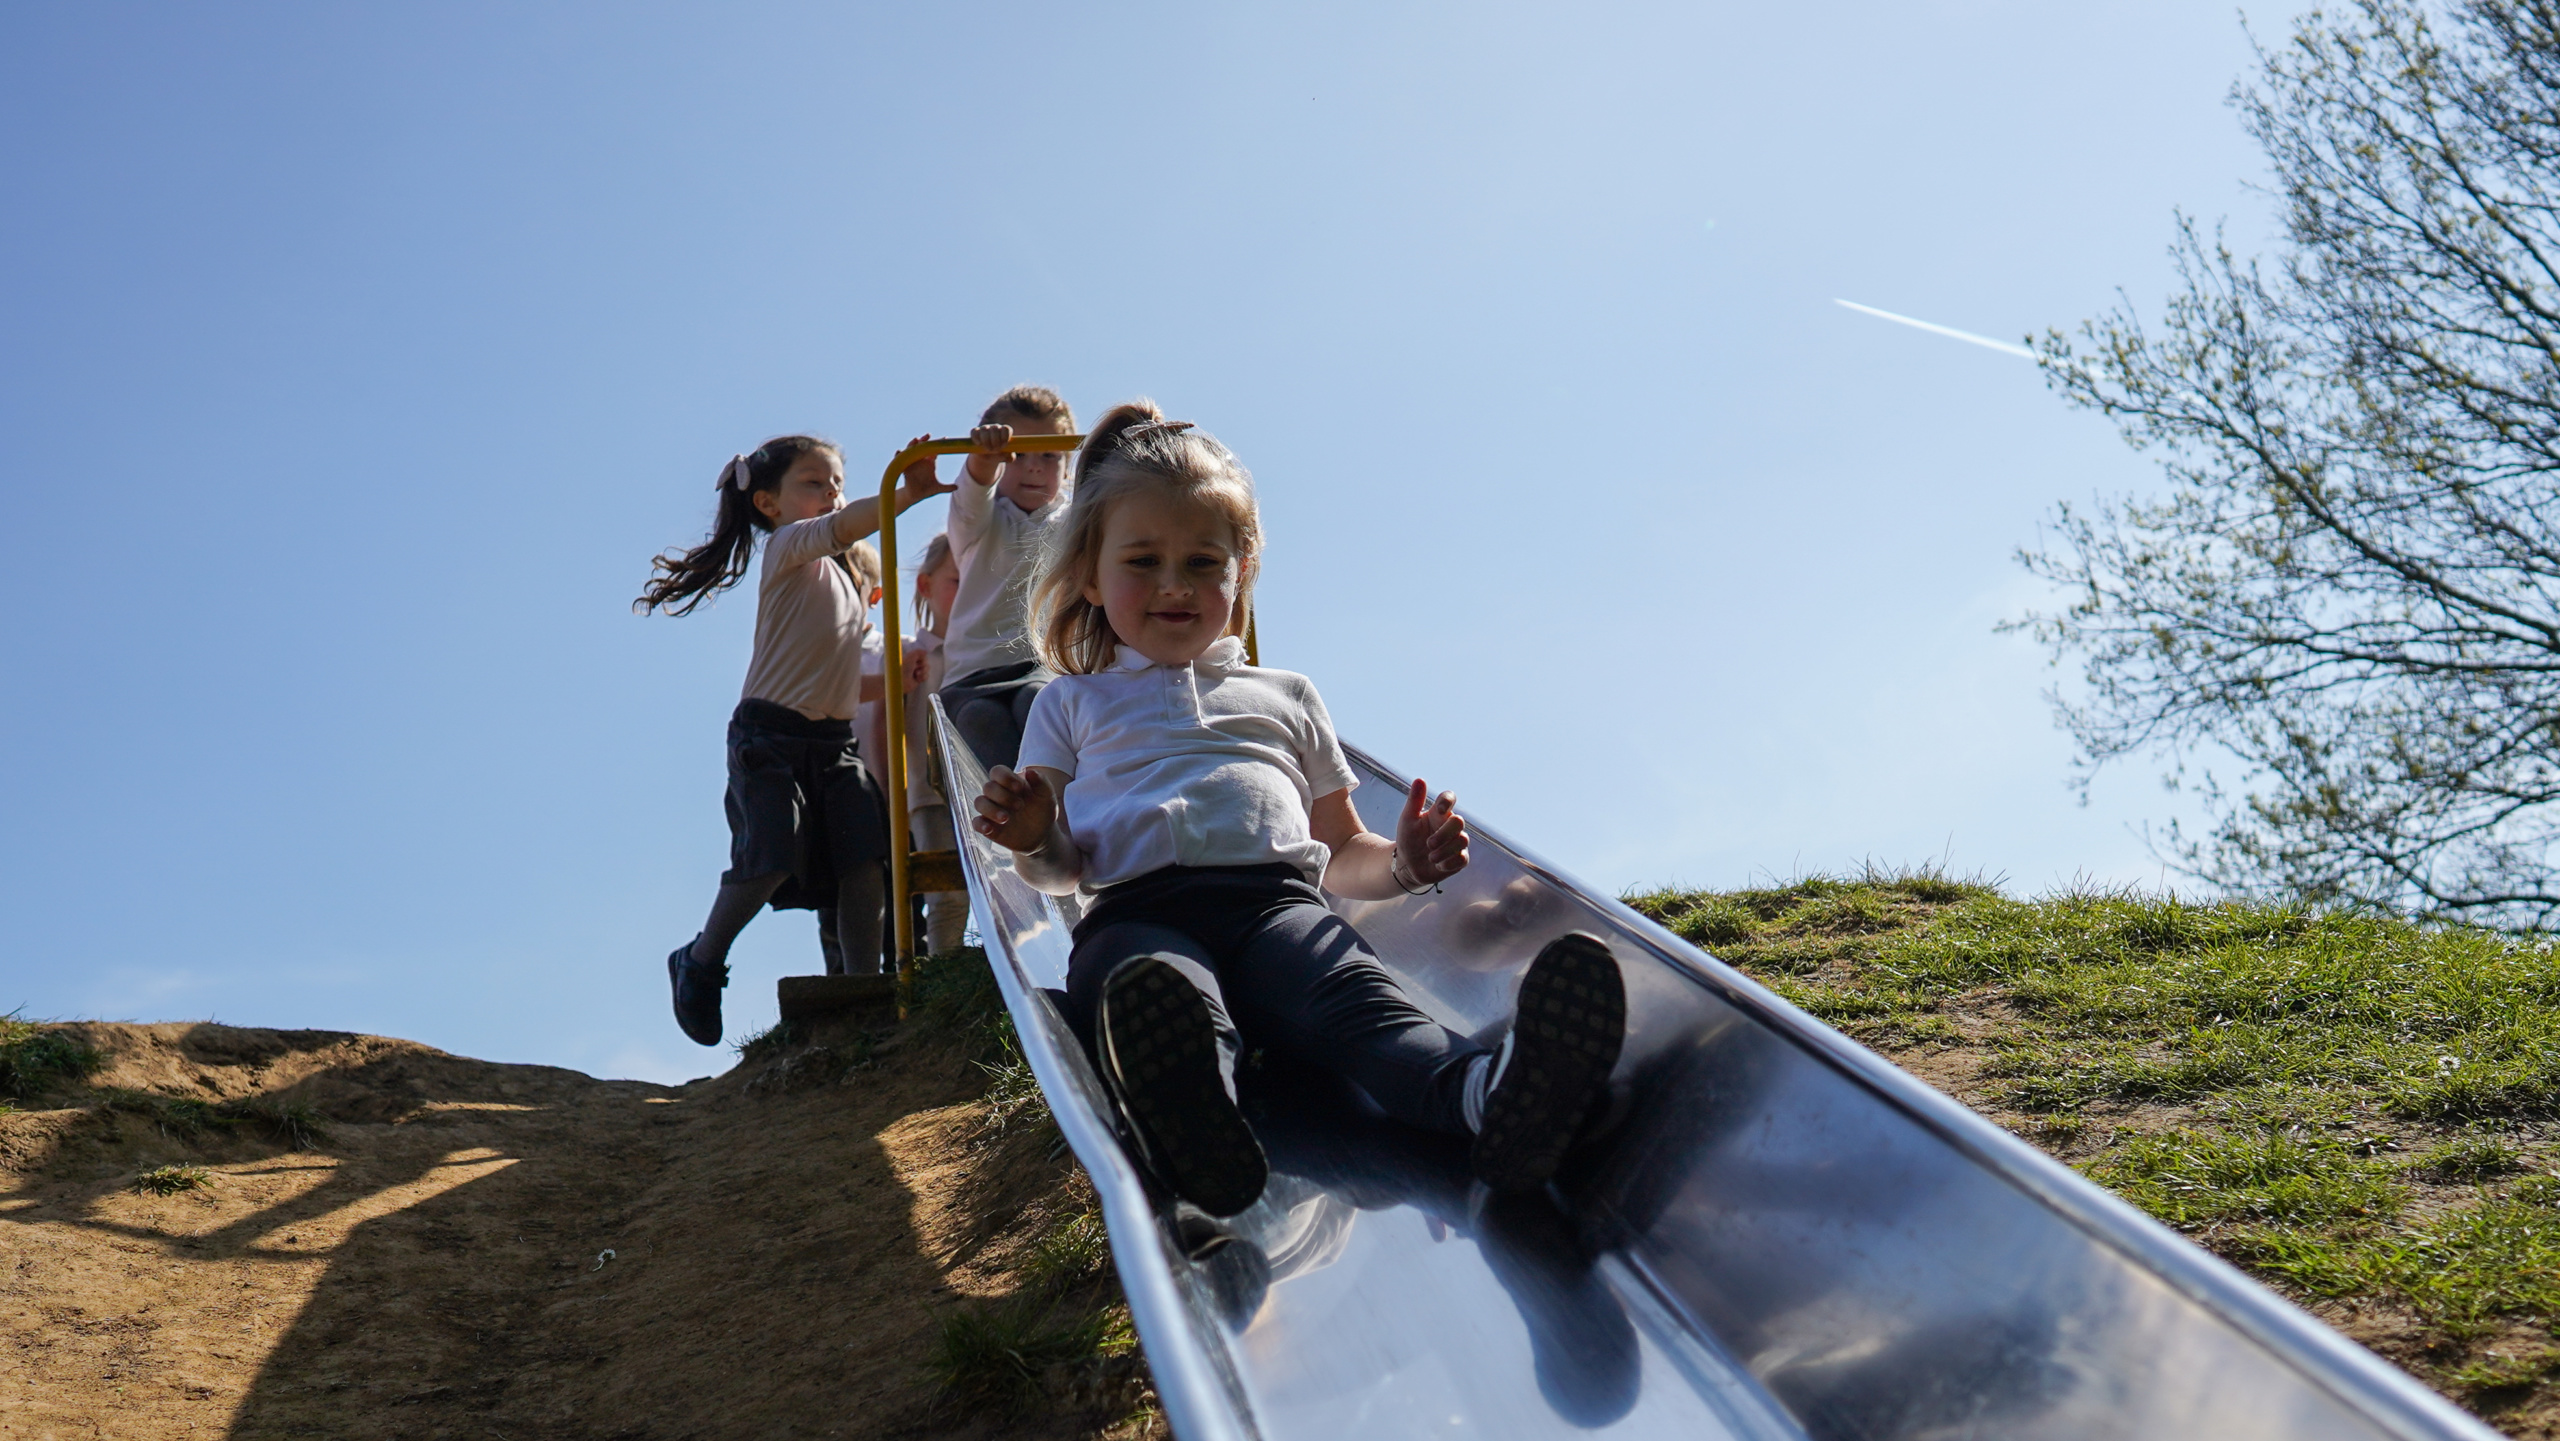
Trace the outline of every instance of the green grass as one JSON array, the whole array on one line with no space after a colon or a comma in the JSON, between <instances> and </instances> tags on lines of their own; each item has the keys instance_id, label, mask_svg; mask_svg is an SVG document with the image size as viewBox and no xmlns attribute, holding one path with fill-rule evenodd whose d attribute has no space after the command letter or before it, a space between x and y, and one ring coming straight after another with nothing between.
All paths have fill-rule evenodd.
<instances>
[{"instance_id":1,"label":"green grass","mask_svg":"<svg viewBox=\"0 0 2560 1441\"><path fill-rule=\"evenodd\" d=\"M298 1150L307 1150L327 1138L327 1131L316 1112L308 1104L257 1097L223 1103L215 1110L233 1123L254 1128L271 1140Z\"/></svg>"},{"instance_id":2,"label":"green grass","mask_svg":"<svg viewBox=\"0 0 2560 1441\"><path fill-rule=\"evenodd\" d=\"M912 1006L916 1018L943 1033L964 1035L976 1044L980 1059L986 1059L989 1049L1013 1046L1011 1020L984 949L965 947L943 955L919 957L911 964Z\"/></svg>"},{"instance_id":3,"label":"green grass","mask_svg":"<svg viewBox=\"0 0 2560 1441\"><path fill-rule=\"evenodd\" d=\"M314 1111L305 1104L264 1097L243 1098L217 1103L118 1087L101 1089L95 1097L107 1111L136 1116L152 1123L162 1136L192 1142L216 1133L230 1133L246 1129L296 1149L307 1149L326 1137L326 1130Z\"/></svg>"},{"instance_id":4,"label":"green grass","mask_svg":"<svg viewBox=\"0 0 2560 1441\"><path fill-rule=\"evenodd\" d=\"M1032 1286L1058 1291L1100 1283L1113 1273L1107 1231L1099 1212L1084 1211L1064 1218L1035 1243L1022 1269Z\"/></svg>"},{"instance_id":5,"label":"green grass","mask_svg":"<svg viewBox=\"0 0 2560 1441\"><path fill-rule=\"evenodd\" d=\"M959 1308L943 1321L929 1350L927 1364L942 1390L1018 1415L1042 1408L1061 1389L1071 1373L1128 1352L1134 1345L1124 1311L1066 1304L1042 1288L1028 1288L1000 1300Z\"/></svg>"},{"instance_id":6,"label":"green grass","mask_svg":"<svg viewBox=\"0 0 2560 1441\"><path fill-rule=\"evenodd\" d=\"M1060 1216L1029 1247L1014 1269L1022 1284L1009 1296L959 1307L942 1321L928 1354L928 1366L943 1392L1014 1415L1027 1414L1065 1393L1091 1392L1112 1373L1132 1373L1139 1363L1133 1326L1114 1283L1107 1235L1098 1212L1082 1211Z\"/></svg>"},{"instance_id":7,"label":"green grass","mask_svg":"<svg viewBox=\"0 0 2560 1441\"><path fill-rule=\"evenodd\" d=\"M132 1183L132 1189L151 1194L168 1196L204 1188L210 1185L211 1174L202 1168L182 1165L165 1165L138 1175Z\"/></svg>"},{"instance_id":8,"label":"green grass","mask_svg":"<svg viewBox=\"0 0 2560 1441\"><path fill-rule=\"evenodd\" d=\"M807 1039L804 1029L792 1022L779 1020L773 1025L750 1034L732 1046L741 1064L772 1060Z\"/></svg>"},{"instance_id":9,"label":"green grass","mask_svg":"<svg viewBox=\"0 0 2560 1441\"><path fill-rule=\"evenodd\" d=\"M2427 1334L2392 1355L2453 1395L2498 1415L2560 1415L2560 1149L2560 951L2553 942L2282 905L2192 902L2129 891L2083 889L2026 901L1942 872L1870 872L1730 892L1648 891L1628 902L1829 1023L1891 1054L1957 1050L1952 1090L2150 1212L2298 1296L2348 1298L2406 1311Z\"/></svg>"},{"instance_id":10,"label":"green grass","mask_svg":"<svg viewBox=\"0 0 2560 1441\"><path fill-rule=\"evenodd\" d=\"M989 1077L987 1130L994 1135L1015 1127L1054 1128L1054 1119L1021 1047L984 950L969 946L945 955L918 958L913 968L913 1011L923 1025L959 1039L971 1060Z\"/></svg>"},{"instance_id":11,"label":"green grass","mask_svg":"<svg viewBox=\"0 0 2560 1441\"><path fill-rule=\"evenodd\" d=\"M214 1133L247 1129L297 1149L307 1149L326 1136L325 1127L309 1105L261 1096L213 1103L190 1097L173 1097L127 1088L108 1086L90 1097L108 1111L139 1116L150 1121L163 1136L192 1142ZM106 1058L59 1027L26 1021L13 1014L0 1017L0 1091L18 1101L82 1081L104 1066ZM0 1101L0 1114L16 1108Z\"/></svg>"},{"instance_id":12,"label":"green grass","mask_svg":"<svg viewBox=\"0 0 2560 1441\"><path fill-rule=\"evenodd\" d=\"M1056 1217L1011 1267L1020 1285L1011 1296L960 1306L941 1322L927 1364L944 1393L1017 1417L1056 1404L1059 1395L1133 1389L1132 1378L1141 1373L1135 1337L1113 1275L1107 1234L1099 1213L1085 1209ZM1063 1153L1064 1143L1021 1047L984 951L971 947L914 963L912 1013L916 1024L951 1041L987 1078L980 1146L1039 1146L1023 1132L1048 1133L1051 1160Z\"/></svg>"},{"instance_id":13,"label":"green grass","mask_svg":"<svg viewBox=\"0 0 2560 1441\"><path fill-rule=\"evenodd\" d=\"M104 1064L104 1057L60 1028L23 1020L15 1012L0 1017L0 1091L20 1100L42 1093L59 1083L82 1080Z\"/></svg>"}]
</instances>

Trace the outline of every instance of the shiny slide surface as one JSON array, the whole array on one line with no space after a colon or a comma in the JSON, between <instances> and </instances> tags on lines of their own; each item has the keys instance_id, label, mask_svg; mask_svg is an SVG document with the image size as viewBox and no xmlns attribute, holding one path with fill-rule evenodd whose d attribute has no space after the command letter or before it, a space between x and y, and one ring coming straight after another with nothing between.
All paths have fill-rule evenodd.
<instances>
[{"instance_id":1,"label":"shiny slide surface","mask_svg":"<svg viewBox=\"0 0 2560 1441\"><path fill-rule=\"evenodd\" d=\"M1616 1076L1622 1118L1548 1196L1490 1198L1468 1183L1463 1144L1380 1121L1329 1081L1261 1067L1245 1079L1245 1100L1274 1166L1266 1197L1234 1223L1246 1243L1191 1262L1115 1136L1112 1104L1046 991L1063 986L1070 941L1061 908L1016 877L1007 854L963 827L962 854L977 921L1028 1059L1101 1198L1119 1272L1168 1418L1183 1440L1604 1436L1879 1441L1889 1438L2490 1438L2496 1433L2205 1252L1612 899L1591 892L1475 823L1474 863L1438 895L1336 904L1422 1005L1462 1032L1498 1036L1522 967L1548 938L1572 928L1606 937L1628 983L1631 1033ZM1355 749L1364 823L1390 835L1404 779ZM963 745L942 745L949 795L974 797L984 778Z\"/></svg>"}]
</instances>

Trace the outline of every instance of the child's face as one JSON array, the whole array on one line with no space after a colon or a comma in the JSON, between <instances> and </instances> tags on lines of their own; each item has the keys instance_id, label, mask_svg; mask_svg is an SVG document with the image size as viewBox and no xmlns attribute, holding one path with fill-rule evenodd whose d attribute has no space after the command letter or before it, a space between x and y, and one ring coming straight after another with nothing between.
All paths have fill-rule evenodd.
<instances>
[{"instance_id":1,"label":"child's face","mask_svg":"<svg viewBox=\"0 0 2560 1441\"><path fill-rule=\"evenodd\" d=\"M830 451L811 451L796 458L777 490L753 492L752 500L758 510L776 525L786 525L833 513L844 506L842 459Z\"/></svg>"},{"instance_id":2,"label":"child's face","mask_svg":"<svg viewBox=\"0 0 2560 1441\"><path fill-rule=\"evenodd\" d=\"M1025 512L1037 511L1057 495L1062 483L1065 454L1053 452L1013 453L1007 457L995 487L995 495L1012 502ZM1062 422L1007 415L999 417L1012 426L1016 435L1054 435L1070 433Z\"/></svg>"},{"instance_id":3,"label":"child's face","mask_svg":"<svg viewBox=\"0 0 2560 1441\"><path fill-rule=\"evenodd\" d=\"M1161 490L1143 489L1117 500L1104 520L1101 550L1094 580L1083 592L1089 602L1101 606L1120 641L1159 664L1188 664L1224 634L1234 612L1244 566L1232 526L1216 509Z\"/></svg>"},{"instance_id":4,"label":"child's face","mask_svg":"<svg viewBox=\"0 0 2560 1441\"><path fill-rule=\"evenodd\" d=\"M937 630L946 625L953 613L960 584L958 565L946 557L943 563L926 573L922 582L924 593L938 621Z\"/></svg>"}]
</instances>

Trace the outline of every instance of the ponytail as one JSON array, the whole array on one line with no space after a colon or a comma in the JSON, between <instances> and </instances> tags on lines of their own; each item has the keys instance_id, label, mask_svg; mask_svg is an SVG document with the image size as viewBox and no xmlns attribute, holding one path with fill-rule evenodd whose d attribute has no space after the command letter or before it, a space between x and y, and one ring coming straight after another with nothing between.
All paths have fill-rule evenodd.
<instances>
[{"instance_id":1,"label":"ponytail","mask_svg":"<svg viewBox=\"0 0 2560 1441\"><path fill-rule=\"evenodd\" d=\"M1145 426L1147 433L1167 429L1178 432L1192 428L1188 422L1167 422L1156 402L1143 398L1112 407L1088 431L1078 453L1078 474L1094 474L1127 449L1131 432Z\"/></svg>"},{"instance_id":2,"label":"ponytail","mask_svg":"<svg viewBox=\"0 0 2560 1441\"><path fill-rule=\"evenodd\" d=\"M1152 401L1143 399L1111 408L1091 427L1079 452L1073 498L1059 535L1031 584L1028 627L1042 662L1063 675L1107 670L1119 641L1103 608L1084 597L1100 566L1104 524L1111 505L1135 488L1156 486L1217 510L1234 530L1239 566L1238 595L1227 633L1242 636L1250 625L1252 589L1258 571L1262 539L1251 477L1231 451L1189 422L1168 421Z\"/></svg>"},{"instance_id":3,"label":"ponytail","mask_svg":"<svg viewBox=\"0 0 2560 1441\"><path fill-rule=\"evenodd\" d=\"M772 523L753 503L754 494L775 491L800 456L812 453L838 453L832 443L802 434L770 439L753 452L725 464L717 482L719 498L711 535L705 542L684 552L665 552L652 560L653 575L633 604L643 614L660 609L677 616L689 614L698 604L739 583L751 561L759 534L772 530Z\"/></svg>"}]
</instances>

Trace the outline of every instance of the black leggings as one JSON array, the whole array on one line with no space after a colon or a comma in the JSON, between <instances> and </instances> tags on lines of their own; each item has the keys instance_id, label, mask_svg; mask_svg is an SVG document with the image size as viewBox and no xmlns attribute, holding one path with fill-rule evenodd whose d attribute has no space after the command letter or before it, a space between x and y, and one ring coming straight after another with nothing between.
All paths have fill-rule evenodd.
<instances>
[{"instance_id":1,"label":"black leggings","mask_svg":"<svg viewBox=\"0 0 2560 1441\"><path fill-rule=\"evenodd\" d=\"M1156 956L1183 973L1207 997L1217 1029L1221 1068L1232 1092L1235 1062L1245 1048L1263 1048L1292 1061L1347 1077L1397 1121L1441 1132L1464 1133L1462 1094L1469 1061L1487 1049L1437 1022L1408 999L1353 928L1325 907L1320 891L1289 864L1248 867L1166 868L1104 890L1078 926L1067 976L1067 1019L1090 1051L1102 983L1119 966L1138 956Z\"/></svg>"},{"instance_id":2,"label":"black leggings","mask_svg":"<svg viewBox=\"0 0 2560 1441\"><path fill-rule=\"evenodd\" d=\"M987 768L1015 766L1032 702L1051 676L1034 661L980 670L945 684L940 695L953 727Z\"/></svg>"}]
</instances>

